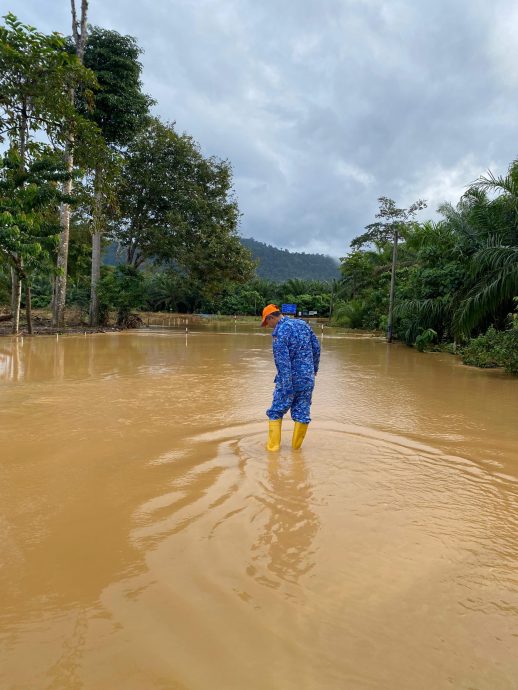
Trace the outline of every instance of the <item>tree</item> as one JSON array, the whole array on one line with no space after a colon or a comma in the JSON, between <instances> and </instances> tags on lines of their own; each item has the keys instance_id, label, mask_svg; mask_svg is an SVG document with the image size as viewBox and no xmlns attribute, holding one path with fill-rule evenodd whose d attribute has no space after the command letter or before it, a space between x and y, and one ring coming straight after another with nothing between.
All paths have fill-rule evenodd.
<instances>
[{"instance_id":1,"label":"tree","mask_svg":"<svg viewBox=\"0 0 518 690\"><path fill-rule=\"evenodd\" d=\"M69 90L82 83L87 94L95 82L81 66L75 56L68 54L65 38L56 33L48 35L39 32L33 27L22 24L12 13L5 16L5 26L0 26L0 142L8 135L10 142L15 142L19 152L22 166L33 135L41 131L53 142L59 144L65 141L65 126L76 114L68 96Z\"/></svg>"},{"instance_id":2,"label":"tree","mask_svg":"<svg viewBox=\"0 0 518 690\"><path fill-rule=\"evenodd\" d=\"M109 196L113 181L113 170L118 150L128 144L135 135L144 125L152 100L141 91L141 65L138 59L141 51L133 37L123 36L116 32L94 27L90 32L84 55L84 63L96 76L100 88L96 94L94 107L89 109L87 104L83 106L86 116L92 119L100 129L108 148L95 162L93 186L91 286L90 315L90 325L98 325L99 307L97 292L97 285L100 279L101 251L101 240L105 227L105 217L104 208L110 201Z\"/></svg>"},{"instance_id":3,"label":"tree","mask_svg":"<svg viewBox=\"0 0 518 690\"><path fill-rule=\"evenodd\" d=\"M18 293L13 301L13 334L19 331L19 310L22 280L25 285L27 324L28 332L32 334L31 305L31 281L34 270L50 270L50 255L59 231L59 224L56 211L59 203L66 200L59 188L59 184L66 180L67 174L61 158L44 147L40 147L40 152L33 152L26 162L25 168L21 170L19 152L12 149L3 157L0 169L0 255L7 261L17 278L15 285Z\"/></svg>"},{"instance_id":4,"label":"tree","mask_svg":"<svg viewBox=\"0 0 518 690\"><path fill-rule=\"evenodd\" d=\"M70 226L70 206L66 202L61 205L60 220L61 228L60 240L57 259L57 266L58 272L55 284L55 290L53 302L53 326L64 326L64 312L66 299L67 272ZM87 22L88 0L81 0L81 18L78 22L75 1L71 0L72 22L72 32L77 62L82 66L87 38ZM72 173L74 166L74 149L76 138L76 117L70 117L67 123L64 155L66 168L69 174L68 180L64 185L63 191L66 198L72 194ZM74 106L76 85L70 85L68 89L68 96L70 104Z\"/></svg>"},{"instance_id":5,"label":"tree","mask_svg":"<svg viewBox=\"0 0 518 690\"><path fill-rule=\"evenodd\" d=\"M0 26L0 141L7 135L11 146L17 149L19 170L22 180L25 170L27 156L39 149L34 140L44 135L57 146L65 141L67 128L71 123L80 124L68 94L78 83L83 83L86 89L93 85L93 81L81 66L76 57L67 53L65 40L59 34L44 35L33 27L27 26L18 21L14 15L8 14L5 18L5 26ZM19 275L14 268L16 262L10 261L13 268L13 312L18 313L21 289L17 282ZM71 175L67 175L65 185L71 184ZM65 193L63 199L69 198Z\"/></svg>"},{"instance_id":6,"label":"tree","mask_svg":"<svg viewBox=\"0 0 518 690\"><path fill-rule=\"evenodd\" d=\"M496 176L490 170L486 176L482 176L472 184L472 190L478 192L487 192L497 194L497 197L490 205L492 211L496 206L507 211L504 222L497 228L493 230L493 235L498 234L505 244L511 246L518 246L518 160L514 160L511 164L505 176Z\"/></svg>"},{"instance_id":7,"label":"tree","mask_svg":"<svg viewBox=\"0 0 518 690\"><path fill-rule=\"evenodd\" d=\"M454 324L456 335L462 338L468 337L474 328L488 320L496 321L495 317L500 313L500 317L505 317L510 312L513 300L518 294L518 246L504 246L496 244L490 245L478 251L472 259L472 271L477 280L475 284L463 299L454 315Z\"/></svg>"},{"instance_id":8,"label":"tree","mask_svg":"<svg viewBox=\"0 0 518 690\"><path fill-rule=\"evenodd\" d=\"M484 195L485 225L484 243L479 242L471 261L471 274L475 280L459 306L454 316L455 331L459 337L468 337L474 328L499 316L504 316L510 311L513 299L518 293L518 159L511 163L506 176L496 176L490 170L486 176L480 177L472 186L473 193L483 194L487 192L498 195L490 201Z\"/></svg>"},{"instance_id":9,"label":"tree","mask_svg":"<svg viewBox=\"0 0 518 690\"><path fill-rule=\"evenodd\" d=\"M375 217L381 220L366 226L367 232L351 241L351 247L358 248L369 243L384 243L391 242L393 247L387 328L387 342L391 343L393 336L393 314L397 257L398 241L400 236L410 224L418 211L426 208L426 202L422 200L415 201L408 209L397 208L393 200L383 196L378 198L379 210Z\"/></svg>"},{"instance_id":10,"label":"tree","mask_svg":"<svg viewBox=\"0 0 518 690\"><path fill-rule=\"evenodd\" d=\"M228 162L202 156L196 143L187 135L178 135L171 125L152 119L149 124L126 148L122 172L117 185L117 196L120 213L113 230L113 237L126 251L126 262L138 268L146 261L170 263L193 281L198 281L206 293L214 294L226 280L245 281L252 275L254 266L247 250L240 244L237 229L239 213L232 191L232 172Z\"/></svg>"}]
</instances>

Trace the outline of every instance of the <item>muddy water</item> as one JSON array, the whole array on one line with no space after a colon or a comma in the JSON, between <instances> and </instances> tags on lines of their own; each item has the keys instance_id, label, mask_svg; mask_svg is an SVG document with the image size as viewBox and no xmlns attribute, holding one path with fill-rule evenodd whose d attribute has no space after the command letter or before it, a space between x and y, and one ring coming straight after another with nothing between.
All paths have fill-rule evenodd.
<instances>
[{"instance_id":1,"label":"muddy water","mask_svg":"<svg viewBox=\"0 0 518 690\"><path fill-rule=\"evenodd\" d=\"M300 453L289 450L292 421L286 421L282 452L269 456L263 447L273 375L269 335L231 329L231 333L146 333L0 341L0 688L12 690L324 690L328 689L423 690L509 690L518 686L518 381L502 374L465 368L448 355L424 355L370 338L325 337L313 408L313 422Z\"/></svg>"}]
</instances>

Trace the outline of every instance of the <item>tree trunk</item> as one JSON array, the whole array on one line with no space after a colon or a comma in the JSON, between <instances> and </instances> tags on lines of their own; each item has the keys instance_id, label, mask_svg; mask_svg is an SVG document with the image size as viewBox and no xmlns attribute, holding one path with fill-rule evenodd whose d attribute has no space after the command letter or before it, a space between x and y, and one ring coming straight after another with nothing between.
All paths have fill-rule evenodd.
<instances>
[{"instance_id":1,"label":"tree trunk","mask_svg":"<svg viewBox=\"0 0 518 690\"><path fill-rule=\"evenodd\" d=\"M392 262L391 279L390 287L389 304L387 331L387 342L391 344L393 337L393 311L394 303L395 283L395 279L397 259L398 237L398 232L397 229L394 233Z\"/></svg>"},{"instance_id":2,"label":"tree trunk","mask_svg":"<svg viewBox=\"0 0 518 690\"><path fill-rule=\"evenodd\" d=\"M55 310L56 292L56 276L52 274L51 281L51 300L50 304L51 314L53 315Z\"/></svg>"},{"instance_id":3,"label":"tree trunk","mask_svg":"<svg viewBox=\"0 0 518 690\"><path fill-rule=\"evenodd\" d=\"M33 335L32 320L31 294L31 288L30 283L27 277L25 277L25 293L26 309L27 331L29 335Z\"/></svg>"},{"instance_id":4,"label":"tree trunk","mask_svg":"<svg viewBox=\"0 0 518 690\"><path fill-rule=\"evenodd\" d=\"M20 166L21 171L23 172L25 167L25 162L27 143L27 125L28 121L27 108L27 100L25 99L22 106L20 119L19 130L19 144Z\"/></svg>"},{"instance_id":5,"label":"tree trunk","mask_svg":"<svg viewBox=\"0 0 518 690\"><path fill-rule=\"evenodd\" d=\"M70 225L70 204L61 204L60 217L61 233L57 261L58 275L56 279L56 288L53 306L53 325L60 328L64 326L64 313L66 298L67 272ZM76 51L79 61L83 63L84 54L87 36L87 20L88 0L81 0L81 19L80 24L77 20L75 0L71 0L72 22L72 30ZM73 170L74 156L74 135L69 131L67 144L65 148L65 163L67 172L71 174ZM72 192L72 177L63 184L63 192L69 196ZM70 90L70 100L74 102L74 91Z\"/></svg>"},{"instance_id":6,"label":"tree trunk","mask_svg":"<svg viewBox=\"0 0 518 690\"><path fill-rule=\"evenodd\" d=\"M70 208L69 204L63 203L60 209L60 220L61 230L57 261L58 274L56 277L54 302L53 305L53 326L59 328L64 327L64 312L66 300L67 272L70 225ZM70 137L65 150L65 163L67 172L71 175L73 168L73 138ZM72 192L72 176L63 185L63 193L69 196Z\"/></svg>"},{"instance_id":7,"label":"tree trunk","mask_svg":"<svg viewBox=\"0 0 518 690\"><path fill-rule=\"evenodd\" d=\"M102 172L99 165L95 172L95 194L93 214L92 252L91 273L91 287L90 310L90 326L99 326L99 301L97 288L100 278L101 254L102 222Z\"/></svg>"},{"instance_id":8,"label":"tree trunk","mask_svg":"<svg viewBox=\"0 0 518 690\"><path fill-rule=\"evenodd\" d=\"M91 280L90 316L90 326L99 326L99 300L97 288L100 278L101 250L101 232L94 232L92 239L92 257Z\"/></svg>"},{"instance_id":9,"label":"tree trunk","mask_svg":"<svg viewBox=\"0 0 518 690\"><path fill-rule=\"evenodd\" d=\"M72 26L72 31L77 55L80 62L83 63L85 49L87 36L87 22L88 0L81 0L81 21L77 22L77 16L75 4L75 0L71 0Z\"/></svg>"},{"instance_id":10,"label":"tree trunk","mask_svg":"<svg viewBox=\"0 0 518 690\"><path fill-rule=\"evenodd\" d=\"M12 290L11 293L11 307L13 315L13 319L12 334L18 334L20 326L20 314L22 283L20 273L13 267L11 267ZM18 151L20 158L19 168L22 174L25 169L25 162L27 146L27 124L28 120L27 111L27 101L24 100L21 111L19 126L19 142ZM12 255L17 264L21 261L17 253Z\"/></svg>"},{"instance_id":11,"label":"tree trunk","mask_svg":"<svg viewBox=\"0 0 518 690\"><path fill-rule=\"evenodd\" d=\"M16 335L19 331L20 312L21 296L21 291L22 285L18 275L14 268L11 268L12 288L11 298L12 302L11 307L13 315L13 320L12 333Z\"/></svg>"},{"instance_id":12,"label":"tree trunk","mask_svg":"<svg viewBox=\"0 0 518 690\"><path fill-rule=\"evenodd\" d=\"M336 282L337 281L333 280L332 285L330 300L329 313L329 320L331 320L333 315L335 293L336 287Z\"/></svg>"}]
</instances>

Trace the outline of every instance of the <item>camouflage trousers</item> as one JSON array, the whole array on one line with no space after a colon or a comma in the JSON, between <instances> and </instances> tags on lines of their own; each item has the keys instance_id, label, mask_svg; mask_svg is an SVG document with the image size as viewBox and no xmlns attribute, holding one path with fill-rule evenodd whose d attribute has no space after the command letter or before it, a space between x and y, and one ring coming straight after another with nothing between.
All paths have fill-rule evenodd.
<instances>
[{"instance_id":1,"label":"camouflage trousers","mask_svg":"<svg viewBox=\"0 0 518 690\"><path fill-rule=\"evenodd\" d=\"M310 409L312 398L313 388L295 392L288 396L281 388L276 385L274 391L272 405L266 412L267 416L270 420L275 420L280 419L291 409L291 416L294 421L307 424L311 421L310 416Z\"/></svg>"}]
</instances>

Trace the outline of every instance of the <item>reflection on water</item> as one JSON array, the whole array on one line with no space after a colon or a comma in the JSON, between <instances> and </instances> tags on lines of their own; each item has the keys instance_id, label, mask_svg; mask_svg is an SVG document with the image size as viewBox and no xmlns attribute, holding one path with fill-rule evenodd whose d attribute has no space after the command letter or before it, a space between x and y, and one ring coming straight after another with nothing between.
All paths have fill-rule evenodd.
<instances>
[{"instance_id":1,"label":"reflection on water","mask_svg":"<svg viewBox=\"0 0 518 690\"><path fill-rule=\"evenodd\" d=\"M314 419L300 453L290 450L291 421L285 423L282 452L272 455L264 450L273 371L268 333L232 325L228 332L155 332L0 340L0 551L0 688L127 690L233 688L428 690L459 688L511 690L517 678L518 546L517 381L500 373L464 368L448 355L425 355L371 338L325 337L313 408Z\"/></svg>"},{"instance_id":2,"label":"reflection on water","mask_svg":"<svg viewBox=\"0 0 518 690\"><path fill-rule=\"evenodd\" d=\"M264 530L260 532L252 548L251 564L247 570L249 574L254 576L258 581L273 587L278 587L280 580L295 583L312 569L315 563L315 555L311 548L313 540L318 530L318 517L311 509L312 492L305 460L294 452L290 458L281 458L277 455L268 457L268 484L263 487L263 495L258 497L268 514ZM260 565L266 563L266 572L262 573Z\"/></svg>"}]
</instances>

